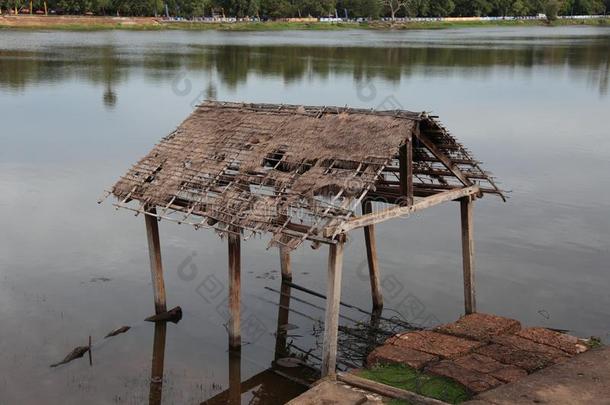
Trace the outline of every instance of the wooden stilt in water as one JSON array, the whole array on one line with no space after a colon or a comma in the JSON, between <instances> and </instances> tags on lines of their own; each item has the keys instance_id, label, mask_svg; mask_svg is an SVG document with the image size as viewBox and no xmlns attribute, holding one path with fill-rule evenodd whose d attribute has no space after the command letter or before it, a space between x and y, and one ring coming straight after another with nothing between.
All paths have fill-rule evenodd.
<instances>
[{"instance_id":1,"label":"wooden stilt in water","mask_svg":"<svg viewBox=\"0 0 610 405\"><path fill-rule=\"evenodd\" d=\"M153 344L153 348L151 372L151 377L149 393L149 405L160 405L162 402L162 391L164 368L164 360L167 324L164 322L155 323L155 328Z\"/></svg>"},{"instance_id":2,"label":"wooden stilt in water","mask_svg":"<svg viewBox=\"0 0 610 405\"><path fill-rule=\"evenodd\" d=\"M380 322L382 317L382 313L383 309L381 308L374 308L370 316L369 328L368 337L368 352L372 352L376 347L378 347L381 342L378 342L378 337L380 329Z\"/></svg>"},{"instance_id":3,"label":"wooden stilt in water","mask_svg":"<svg viewBox=\"0 0 610 405\"><path fill-rule=\"evenodd\" d=\"M404 145L399 149L399 169L400 191L401 196L406 200L406 204L402 205L411 205L414 203L413 178L413 157L412 140L410 136Z\"/></svg>"},{"instance_id":4,"label":"wooden stilt in water","mask_svg":"<svg viewBox=\"0 0 610 405\"><path fill-rule=\"evenodd\" d=\"M240 300L241 280L240 276L241 270L240 243L241 245L240 234L229 234L228 239L229 282L229 314L230 316L228 328L229 334L229 346L230 350L241 348L240 317Z\"/></svg>"},{"instance_id":5,"label":"wooden stilt in water","mask_svg":"<svg viewBox=\"0 0 610 405\"><path fill-rule=\"evenodd\" d=\"M166 295L163 275L158 224L157 218L149 215L145 215L145 221L149 252L151 273L156 315L166 311ZM156 214L156 210L155 207L150 207L146 210L152 214Z\"/></svg>"},{"instance_id":6,"label":"wooden stilt in water","mask_svg":"<svg viewBox=\"0 0 610 405\"><path fill-rule=\"evenodd\" d=\"M242 392L241 387L241 349L229 351L229 379L228 398L227 405L241 405L241 396Z\"/></svg>"},{"instance_id":7,"label":"wooden stilt in water","mask_svg":"<svg viewBox=\"0 0 610 405\"><path fill-rule=\"evenodd\" d=\"M275 361L287 355L287 340L289 316L290 308L291 288L290 284L282 281L278 309L278 316L276 334L275 356L274 354Z\"/></svg>"},{"instance_id":8,"label":"wooden stilt in water","mask_svg":"<svg viewBox=\"0 0 610 405\"><path fill-rule=\"evenodd\" d=\"M325 317L325 326L322 357L321 376L323 377L336 375L336 363L338 332L338 327L340 304L342 267L344 244L342 240L336 244L329 246L328 275L327 278L327 293Z\"/></svg>"},{"instance_id":9,"label":"wooden stilt in water","mask_svg":"<svg viewBox=\"0 0 610 405\"><path fill-rule=\"evenodd\" d=\"M476 313L475 285L474 276L475 267L474 266L474 250L473 227L473 201L471 196L460 199L461 217L462 250L463 260L464 293L465 301L465 314Z\"/></svg>"},{"instance_id":10,"label":"wooden stilt in water","mask_svg":"<svg viewBox=\"0 0 610 405\"><path fill-rule=\"evenodd\" d=\"M290 249L284 245L280 245L280 260L282 280L288 281L292 281L292 276L290 256Z\"/></svg>"},{"instance_id":11,"label":"wooden stilt in water","mask_svg":"<svg viewBox=\"0 0 610 405\"><path fill-rule=\"evenodd\" d=\"M381 284L378 262L377 257L375 234L375 229L374 225L369 225L364 227L364 232L368 263L372 297L373 305L373 309L379 309L383 307L383 302ZM370 201L364 200L362 203L362 209L363 215L369 214L372 210Z\"/></svg>"}]
</instances>

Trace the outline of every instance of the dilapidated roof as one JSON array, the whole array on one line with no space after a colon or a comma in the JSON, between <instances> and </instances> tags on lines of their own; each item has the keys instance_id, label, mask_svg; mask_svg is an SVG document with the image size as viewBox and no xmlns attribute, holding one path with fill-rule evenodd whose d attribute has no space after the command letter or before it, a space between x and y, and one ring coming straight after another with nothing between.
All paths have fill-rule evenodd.
<instances>
[{"instance_id":1,"label":"dilapidated roof","mask_svg":"<svg viewBox=\"0 0 610 405\"><path fill-rule=\"evenodd\" d=\"M176 130L163 139L116 183L110 192L119 199L117 206L181 223L188 223L198 227L214 228L217 232L241 232L245 237L266 232L272 233L271 244L283 244L295 249L304 240L322 240L325 228L353 218L364 198L386 199L394 204L399 197L399 149L408 142L412 142L413 160L413 196L427 196L449 189L479 184L482 192L502 195L490 176L484 172L470 154L435 118L423 113L403 111L379 111L332 107L206 102L198 107Z\"/></svg>"}]
</instances>

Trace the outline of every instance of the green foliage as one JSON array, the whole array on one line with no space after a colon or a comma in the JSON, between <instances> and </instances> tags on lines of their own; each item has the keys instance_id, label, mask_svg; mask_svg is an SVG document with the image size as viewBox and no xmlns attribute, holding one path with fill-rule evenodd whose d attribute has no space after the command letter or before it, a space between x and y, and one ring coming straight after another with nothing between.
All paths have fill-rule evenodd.
<instances>
[{"instance_id":1,"label":"green foliage","mask_svg":"<svg viewBox=\"0 0 610 405\"><path fill-rule=\"evenodd\" d=\"M561 9L561 13L567 15L588 15L603 14L606 10L606 5L603 0L564 0Z\"/></svg>"},{"instance_id":2,"label":"green foliage","mask_svg":"<svg viewBox=\"0 0 610 405\"><path fill-rule=\"evenodd\" d=\"M559 0L546 0L544 6L544 15L545 13L548 20L549 21L553 21L557 20L558 14L561 8L561 4Z\"/></svg>"},{"instance_id":3,"label":"green foliage","mask_svg":"<svg viewBox=\"0 0 610 405\"><path fill-rule=\"evenodd\" d=\"M438 0L434 1L430 1L429 12L428 16L437 17L445 17L451 15L455 9L455 4L453 0Z\"/></svg>"},{"instance_id":4,"label":"green foliage","mask_svg":"<svg viewBox=\"0 0 610 405\"><path fill-rule=\"evenodd\" d=\"M340 17L344 17L346 13L351 18L365 18L374 19L391 16L392 12L397 17L405 16L414 17L479 16L524 16L545 13L550 20L554 20L560 15L604 14L610 11L610 0L47 0L48 8L60 14L82 14L90 12L99 15L145 16L164 15L166 3L170 15L187 18L209 16L214 12L229 17L257 17L266 18L335 16L335 9ZM0 0L0 6L5 10L29 6L29 0ZM44 0L33 0L34 10L42 10Z\"/></svg>"},{"instance_id":5,"label":"green foliage","mask_svg":"<svg viewBox=\"0 0 610 405\"><path fill-rule=\"evenodd\" d=\"M448 379L421 372L409 367L398 365L388 365L386 366L376 367L372 369L364 370L359 373L360 377L368 379L398 388L414 392L427 397L438 399L451 404L456 404L470 399L471 395L468 389L457 383Z\"/></svg>"},{"instance_id":6,"label":"green foliage","mask_svg":"<svg viewBox=\"0 0 610 405\"><path fill-rule=\"evenodd\" d=\"M338 0L336 7L339 11L339 15L344 16L344 10L347 10L349 18L368 18L375 19L379 17L381 13L381 4L379 0Z\"/></svg>"},{"instance_id":7,"label":"green foliage","mask_svg":"<svg viewBox=\"0 0 610 405\"><path fill-rule=\"evenodd\" d=\"M602 347L603 345L601 338L593 336L586 341L587 346L591 349Z\"/></svg>"}]
</instances>

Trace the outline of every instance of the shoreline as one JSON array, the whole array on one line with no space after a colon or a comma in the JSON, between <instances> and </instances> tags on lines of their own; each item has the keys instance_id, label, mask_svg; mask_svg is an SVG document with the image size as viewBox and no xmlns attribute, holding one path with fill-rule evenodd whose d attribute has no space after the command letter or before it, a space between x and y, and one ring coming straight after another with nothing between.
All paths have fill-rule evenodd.
<instances>
[{"instance_id":1,"label":"shoreline","mask_svg":"<svg viewBox=\"0 0 610 405\"><path fill-rule=\"evenodd\" d=\"M291 22L279 21L257 22L237 22L233 23L215 22L165 21L152 17L50 16L0 16L0 29L7 30L53 30L76 31L121 30L151 31L174 30L215 31L266 31L301 30L320 30L324 31L352 29L392 31L410 30L501 27L523 27L538 26L549 27L572 26L610 26L610 16L603 18L581 19L561 19L551 22L540 20L509 20L487 21L426 21L392 22L381 21L363 22L341 22L337 23L317 22Z\"/></svg>"}]
</instances>

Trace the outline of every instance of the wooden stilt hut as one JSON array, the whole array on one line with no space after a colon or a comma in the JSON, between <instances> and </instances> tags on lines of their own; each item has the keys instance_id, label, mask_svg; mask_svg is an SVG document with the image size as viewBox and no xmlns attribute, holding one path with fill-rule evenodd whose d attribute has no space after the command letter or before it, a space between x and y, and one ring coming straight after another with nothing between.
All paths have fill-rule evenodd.
<instances>
[{"instance_id":1,"label":"wooden stilt hut","mask_svg":"<svg viewBox=\"0 0 610 405\"><path fill-rule=\"evenodd\" d=\"M110 191L118 200L115 205L144 214L148 239L156 312L163 312L166 307L158 228L157 221L163 219L214 230L228 239L229 297L229 344L232 349L240 347L240 242L254 235L265 233L271 234L270 245L280 249L282 278L291 279L290 251L307 241L316 249L325 243L329 247L327 289L322 375L334 375L335 369L343 252L348 231L364 228L369 267L373 305L378 309L383 305L376 251L374 225L450 201L459 201L461 208L465 313L475 312L474 259L472 216L473 200L489 193L505 198L490 176L471 155L432 115L403 111L378 111L349 108L206 102L123 176Z\"/></svg>"}]
</instances>

